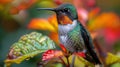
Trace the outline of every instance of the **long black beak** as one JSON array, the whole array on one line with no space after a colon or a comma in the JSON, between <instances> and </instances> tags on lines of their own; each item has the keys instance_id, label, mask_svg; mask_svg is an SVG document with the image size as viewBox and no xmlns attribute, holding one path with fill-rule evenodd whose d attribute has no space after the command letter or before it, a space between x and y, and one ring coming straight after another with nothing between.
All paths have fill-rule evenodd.
<instances>
[{"instance_id":1,"label":"long black beak","mask_svg":"<svg viewBox=\"0 0 120 67\"><path fill-rule=\"evenodd\" d=\"M37 10L46 10L55 11L56 13L56 9L54 8L37 8Z\"/></svg>"}]
</instances>

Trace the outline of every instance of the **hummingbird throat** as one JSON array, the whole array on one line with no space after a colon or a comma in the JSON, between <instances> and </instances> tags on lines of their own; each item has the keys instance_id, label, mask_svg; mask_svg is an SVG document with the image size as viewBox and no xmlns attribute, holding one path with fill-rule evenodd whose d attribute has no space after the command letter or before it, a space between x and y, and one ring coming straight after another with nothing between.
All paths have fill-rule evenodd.
<instances>
[{"instance_id":1,"label":"hummingbird throat","mask_svg":"<svg viewBox=\"0 0 120 67\"><path fill-rule=\"evenodd\" d=\"M58 18L59 23L63 25L70 24L72 24L72 20L67 16L62 14L63 15L59 15Z\"/></svg>"}]
</instances>

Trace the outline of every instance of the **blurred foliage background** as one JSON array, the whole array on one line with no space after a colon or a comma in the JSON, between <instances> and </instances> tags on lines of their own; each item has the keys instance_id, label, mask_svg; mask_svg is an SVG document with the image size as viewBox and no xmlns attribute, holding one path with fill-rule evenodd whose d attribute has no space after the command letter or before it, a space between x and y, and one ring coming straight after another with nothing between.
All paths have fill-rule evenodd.
<instances>
[{"instance_id":1,"label":"blurred foliage background","mask_svg":"<svg viewBox=\"0 0 120 67\"><path fill-rule=\"evenodd\" d=\"M119 6L120 0L0 0L0 66L3 67L4 61L5 60L10 47L13 43L17 41L20 37L21 36L27 33L34 31L40 32L51 37L54 41L55 40L57 39L57 35L55 34L57 30L57 23L53 19L55 18L49 18L50 16L55 14L55 13L47 11L37 11L36 8L47 7L51 7L53 8L58 6L61 4L65 3L69 3L73 4L76 8L78 13L79 19L84 26L90 31L93 38L93 40L97 41L97 43L104 53L105 52L111 52L116 55L120 56L120 4ZM33 58L28 61L25 61L18 65L15 64L11 67L36 67L36 64L38 60L41 55L40 55ZM119 67L120 65L120 63L116 63L118 64L114 64L110 67ZM56 42L58 42L57 40Z\"/></svg>"}]
</instances>

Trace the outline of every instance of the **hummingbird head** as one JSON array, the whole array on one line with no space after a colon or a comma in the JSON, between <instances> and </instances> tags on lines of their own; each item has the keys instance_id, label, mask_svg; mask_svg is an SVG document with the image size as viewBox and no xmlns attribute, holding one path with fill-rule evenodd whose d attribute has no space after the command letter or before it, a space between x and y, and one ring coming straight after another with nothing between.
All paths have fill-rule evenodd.
<instances>
[{"instance_id":1,"label":"hummingbird head","mask_svg":"<svg viewBox=\"0 0 120 67\"><path fill-rule=\"evenodd\" d=\"M62 24L63 25L68 24L72 24L72 21L76 19L78 19L77 12L74 6L70 4L63 4L61 5L56 8L38 8L38 10L50 10L55 12L57 16L58 24Z\"/></svg>"}]
</instances>

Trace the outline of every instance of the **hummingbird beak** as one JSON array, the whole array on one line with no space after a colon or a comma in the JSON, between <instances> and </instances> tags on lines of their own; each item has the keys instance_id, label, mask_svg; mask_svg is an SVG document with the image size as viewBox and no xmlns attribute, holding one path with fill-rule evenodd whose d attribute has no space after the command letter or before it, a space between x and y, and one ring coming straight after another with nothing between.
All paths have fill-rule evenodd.
<instances>
[{"instance_id":1,"label":"hummingbird beak","mask_svg":"<svg viewBox=\"0 0 120 67\"><path fill-rule=\"evenodd\" d=\"M56 11L55 8L37 8L37 10L45 10Z\"/></svg>"}]
</instances>

